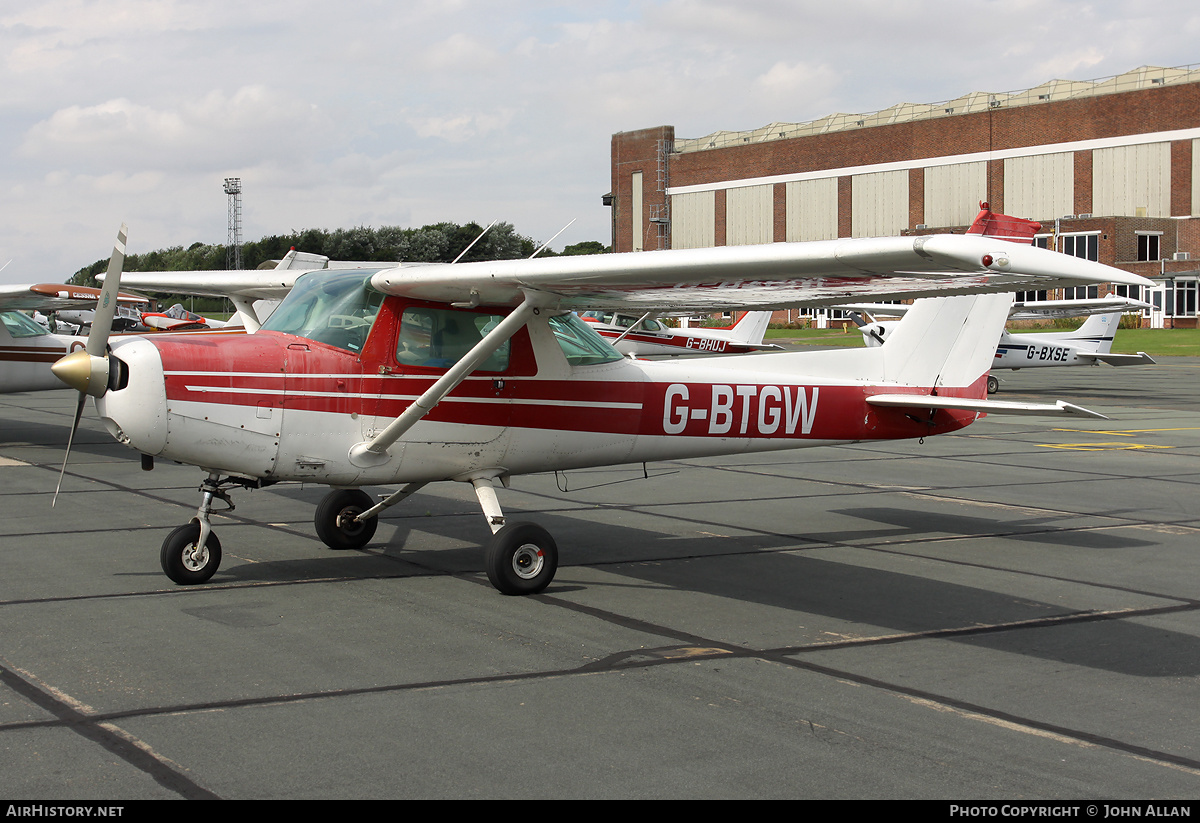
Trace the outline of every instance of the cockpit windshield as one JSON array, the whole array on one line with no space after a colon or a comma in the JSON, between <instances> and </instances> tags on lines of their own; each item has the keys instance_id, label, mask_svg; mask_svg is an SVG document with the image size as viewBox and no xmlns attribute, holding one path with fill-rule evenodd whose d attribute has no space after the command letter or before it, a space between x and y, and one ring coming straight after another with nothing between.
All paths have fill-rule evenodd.
<instances>
[{"instance_id":1,"label":"cockpit windshield","mask_svg":"<svg viewBox=\"0 0 1200 823\"><path fill-rule=\"evenodd\" d=\"M48 335L48 330L27 315L19 311L14 310L0 312L0 320L13 338L27 338Z\"/></svg>"},{"instance_id":2,"label":"cockpit windshield","mask_svg":"<svg viewBox=\"0 0 1200 823\"><path fill-rule=\"evenodd\" d=\"M291 292L272 314L262 329L290 334L354 352L361 351L385 295L370 288L370 278L377 270L315 271L300 277Z\"/></svg>"},{"instance_id":3,"label":"cockpit windshield","mask_svg":"<svg viewBox=\"0 0 1200 823\"><path fill-rule=\"evenodd\" d=\"M606 341L585 322L572 312L550 317L548 323L570 365L593 365L621 360L623 356Z\"/></svg>"}]
</instances>

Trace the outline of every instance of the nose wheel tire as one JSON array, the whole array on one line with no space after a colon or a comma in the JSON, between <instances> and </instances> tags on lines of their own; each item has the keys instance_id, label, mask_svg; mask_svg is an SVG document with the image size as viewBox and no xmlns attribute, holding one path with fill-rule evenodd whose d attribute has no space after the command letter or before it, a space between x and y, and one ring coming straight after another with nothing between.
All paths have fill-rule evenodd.
<instances>
[{"instance_id":1,"label":"nose wheel tire","mask_svg":"<svg viewBox=\"0 0 1200 823\"><path fill-rule=\"evenodd\" d=\"M987 377L987 392L989 395L998 392L999 384L998 378L990 374Z\"/></svg>"},{"instance_id":2,"label":"nose wheel tire","mask_svg":"<svg viewBox=\"0 0 1200 823\"><path fill-rule=\"evenodd\" d=\"M221 545L216 535L210 532L204 546L198 546L200 523L192 522L179 527L172 531L163 542L160 555L161 564L164 572L174 582L181 585L194 585L203 583L209 580L217 570L221 561Z\"/></svg>"},{"instance_id":3,"label":"nose wheel tire","mask_svg":"<svg viewBox=\"0 0 1200 823\"><path fill-rule=\"evenodd\" d=\"M526 595L539 593L547 587L556 573L558 562L557 545L546 529L532 523L513 523L505 526L495 533L486 548L485 563L489 580L497 590L506 595Z\"/></svg>"},{"instance_id":4,"label":"nose wheel tire","mask_svg":"<svg viewBox=\"0 0 1200 823\"><path fill-rule=\"evenodd\" d=\"M360 549L371 540L378 526L378 520L375 516L362 520L354 519L357 515L373 506L374 502L370 495L360 490L343 489L331 491L318 505L314 518L314 524L317 535L329 548L336 550Z\"/></svg>"}]
</instances>

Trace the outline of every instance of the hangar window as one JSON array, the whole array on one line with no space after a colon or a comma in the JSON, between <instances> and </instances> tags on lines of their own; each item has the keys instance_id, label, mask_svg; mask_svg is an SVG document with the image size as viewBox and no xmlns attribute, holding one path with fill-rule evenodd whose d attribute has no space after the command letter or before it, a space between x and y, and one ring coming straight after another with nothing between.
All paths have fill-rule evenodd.
<instances>
[{"instance_id":1,"label":"hangar window","mask_svg":"<svg viewBox=\"0 0 1200 823\"><path fill-rule=\"evenodd\" d=\"M1069 255L1093 261L1098 261L1098 249L1099 233L1089 233L1087 234L1069 234L1061 235L1059 239L1059 251Z\"/></svg>"},{"instance_id":2,"label":"hangar window","mask_svg":"<svg viewBox=\"0 0 1200 823\"><path fill-rule=\"evenodd\" d=\"M1168 280L1166 290L1166 305L1168 316L1179 317L1196 317L1198 313L1198 282L1194 279L1181 279L1177 280Z\"/></svg>"},{"instance_id":3,"label":"hangar window","mask_svg":"<svg viewBox=\"0 0 1200 823\"><path fill-rule=\"evenodd\" d=\"M1093 285L1089 286L1081 286L1064 288L1063 299L1095 299L1099 297L1098 289L1098 285Z\"/></svg>"},{"instance_id":4,"label":"hangar window","mask_svg":"<svg viewBox=\"0 0 1200 823\"><path fill-rule=\"evenodd\" d=\"M1160 242L1161 232L1136 232L1137 245L1136 258L1137 261L1156 261L1160 260Z\"/></svg>"}]
</instances>

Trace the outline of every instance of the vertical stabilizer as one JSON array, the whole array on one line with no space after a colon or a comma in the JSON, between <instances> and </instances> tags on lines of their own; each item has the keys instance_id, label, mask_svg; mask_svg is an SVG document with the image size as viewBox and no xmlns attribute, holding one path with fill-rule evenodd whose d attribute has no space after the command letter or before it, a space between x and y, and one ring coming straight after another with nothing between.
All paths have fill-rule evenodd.
<instances>
[{"instance_id":1,"label":"vertical stabilizer","mask_svg":"<svg viewBox=\"0 0 1200 823\"><path fill-rule=\"evenodd\" d=\"M769 311L746 312L732 327L730 333L731 339L737 342L755 345L762 344L767 329L773 313Z\"/></svg>"},{"instance_id":2,"label":"vertical stabilizer","mask_svg":"<svg viewBox=\"0 0 1200 823\"><path fill-rule=\"evenodd\" d=\"M1100 353L1109 353L1120 321L1121 313L1117 313L1093 315L1089 316L1079 329L1063 337L1083 349Z\"/></svg>"},{"instance_id":3,"label":"vertical stabilizer","mask_svg":"<svg viewBox=\"0 0 1200 823\"><path fill-rule=\"evenodd\" d=\"M1012 293L919 299L890 333L882 347L884 379L906 385L941 387L965 387L973 384L989 371L1013 300Z\"/></svg>"}]
</instances>

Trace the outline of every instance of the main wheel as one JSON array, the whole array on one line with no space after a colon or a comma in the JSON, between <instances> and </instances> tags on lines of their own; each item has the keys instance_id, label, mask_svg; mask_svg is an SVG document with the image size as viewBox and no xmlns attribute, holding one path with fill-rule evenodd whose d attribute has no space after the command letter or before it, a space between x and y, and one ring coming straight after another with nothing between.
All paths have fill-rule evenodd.
<instances>
[{"instance_id":1,"label":"main wheel","mask_svg":"<svg viewBox=\"0 0 1200 823\"><path fill-rule=\"evenodd\" d=\"M378 526L378 519L374 516L363 520L354 519L357 515L373 506L374 502L369 494L357 489L344 489L331 491L318 505L314 519L315 530L319 538L330 548L336 550L360 549L371 540Z\"/></svg>"},{"instance_id":2,"label":"main wheel","mask_svg":"<svg viewBox=\"0 0 1200 823\"><path fill-rule=\"evenodd\" d=\"M547 587L555 575L558 563L557 545L546 529L532 523L513 523L505 526L495 533L486 548L485 561L488 578L497 590L506 595L525 595L539 593Z\"/></svg>"},{"instance_id":3,"label":"main wheel","mask_svg":"<svg viewBox=\"0 0 1200 823\"><path fill-rule=\"evenodd\" d=\"M200 531L200 524L194 521L177 528L171 532L163 542L160 554L160 560L163 571L174 582L181 585L192 585L204 583L210 579L219 567L222 555L220 542L214 533L210 532L203 548L197 545Z\"/></svg>"},{"instance_id":4,"label":"main wheel","mask_svg":"<svg viewBox=\"0 0 1200 823\"><path fill-rule=\"evenodd\" d=\"M999 387L999 380L993 375L989 374L987 377L987 392L989 395L997 392Z\"/></svg>"}]
</instances>

